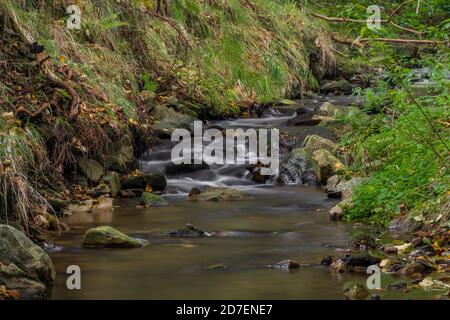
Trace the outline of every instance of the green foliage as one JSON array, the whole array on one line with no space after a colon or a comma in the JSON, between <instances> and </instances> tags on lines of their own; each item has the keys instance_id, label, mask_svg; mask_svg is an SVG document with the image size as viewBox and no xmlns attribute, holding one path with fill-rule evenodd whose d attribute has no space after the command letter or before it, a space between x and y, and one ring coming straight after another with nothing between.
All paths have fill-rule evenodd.
<instances>
[{"instance_id":1,"label":"green foliage","mask_svg":"<svg viewBox=\"0 0 450 320\"><path fill-rule=\"evenodd\" d=\"M400 66L390 73L387 82L395 81L399 87L391 87L385 82L380 84L378 88L367 90L366 108L380 112L368 120L364 114L344 119L352 125L353 131L342 140L343 145L350 149L356 157L351 169L363 175L368 174L370 179L354 191L352 204L345 207L347 220L368 219L374 223L385 224L392 218L400 213L400 206L407 208L411 215L417 215L425 211L435 216L442 212L450 189L449 151L450 141L450 132L448 126L450 97L448 91L449 84L447 78L448 55L442 54L439 59L423 60L429 62L433 61L432 73L435 80L434 89L436 96L416 98L419 107L410 96L408 92L414 92L414 87L406 85L411 77L411 71ZM431 213L428 209L435 202L441 203L443 207ZM379 108L380 101L391 101L389 107Z\"/></svg>"}]
</instances>

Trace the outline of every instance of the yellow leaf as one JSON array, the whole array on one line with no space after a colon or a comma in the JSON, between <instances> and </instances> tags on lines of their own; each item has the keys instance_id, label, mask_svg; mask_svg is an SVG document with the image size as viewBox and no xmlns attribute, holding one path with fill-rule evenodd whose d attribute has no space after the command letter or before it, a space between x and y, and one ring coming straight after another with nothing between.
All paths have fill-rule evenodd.
<instances>
[{"instance_id":1,"label":"yellow leaf","mask_svg":"<svg viewBox=\"0 0 450 320\"><path fill-rule=\"evenodd\" d=\"M66 62L65 61L65 57L63 56L59 56L59 61L62 63Z\"/></svg>"}]
</instances>

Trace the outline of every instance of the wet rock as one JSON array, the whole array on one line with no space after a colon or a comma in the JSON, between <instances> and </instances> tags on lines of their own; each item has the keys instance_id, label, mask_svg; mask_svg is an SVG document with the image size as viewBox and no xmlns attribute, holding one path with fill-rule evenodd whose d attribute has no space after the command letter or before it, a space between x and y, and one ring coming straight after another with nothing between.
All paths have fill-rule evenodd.
<instances>
[{"instance_id":1,"label":"wet rock","mask_svg":"<svg viewBox=\"0 0 450 320\"><path fill-rule=\"evenodd\" d=\"M54 282L55 278L55 270L52 262L49 256L43 249L36 245L21 232L13 227L5 225L0 225L0 284L9 289L16 290L14 289L23 290L30 296L42 296L50 284Z\"/></svg>"},{"instance_id":2,"label":"wet rock","mask_svg":"<svg viewBox=\"0 0 450 320\"><path fill-rule=\"evenodd\" d=\"M252 180L256 182L257 183L264 184L268 181L271 176L267 175L263 175L261 172L261 166L257 165L250 165L246 167L247 169L250 173Z\"/></svg>"},{"instance_id":3,"label":"wet rock","mask_svg":"<svg viewBox=\"0 0 450 320\"><path fill-rule=\"evenodd\" d=\"M314 161L314 170L318 179L322 184L326 184L328 179L335 174L337 170L345 168L340 160L327 150L323 149L320 149L313 152L312 157Z\"/></svg>"},{"instance_id":4,"label":"wet rock","mask_svg":"<svg viewBox=\"0 0 450 320\"><path fill-rule=\"evenodd\" d=\"M133 169L137 166L135 164L134 149L132 144L123 144L110 151L104 159L105 169L107 170L116 171L121 173L125 173Z\"/></svg>"},{"instance_id":5,"label":"wet rock","mask_svg":"<svg viewBox=\"0 0 450 320\"><path fill-rule=\"evenodd\" d=\"M169 202L160 196L148 192L144 192L141 197L140 201L141 205L155 207L170 206Z\"/></svg>"},{"instance_id":6,"label":"wet rock","mask_svg":"<svg viewBox=\"0 0 450 320\"><path fill-rule=\"evenodd\" d=\"M203 237L211 237L215 235L214 233L204 231L193 225L188 223L184 228L180 229L170 232L166 233L167 236L174 237L185 237L189 238L196 237L202 238Z\"/></svg>"},{"instance_id":7,"label":"wet rock","mask_svg":"<svg viewBox=\"0 0 450 320\"><path fill-rule=\"evenodd\" d=\"M336 192L336 188L339 183L341 180L340 176L338 175L332 175L327 181L326 188L325 186L325 191L328 193Z\"/></svg>"},{"instance_id":8,"label":"wet rock","mask_svg":"<svg viewBox=\"0 0 450 320\"><path fill-rule=\"evenodd\" d=\"M110 191L111 197L116 198L121 188L121 186L120 177L118 173L111 171L106 174L103 178L104 183L109 187Z\"/></svg>"},{"instance_id":9,"label":"wet rock","mask_svg":"<svg viewBox=\"0 0 450 320\"><path fill-rule=\"evenodd\" d=\"M344 286L343 288L344 296L349 300L364 300L369 296L369 292L363 284L351 282L347 282Z\"/></svg>"},{"instance_id":10,"label":"wet rock","mask_svg":"<svg viewBox=\"0 0 450 320\"><path fill-rule=\"evenodd\" d=\"M131 190L120 190L118 194L121 198L134 198L138 196L136 193Z\"/></svg>"},{"instance_id":11,"label":"wet rock","mask_svg":"<svg viewBox=\"0 0 450 320\"><path fill-rule=\"evenodd\" d=\"M237 201L250 200L254 198L245 193L235 189L219 187L207 187L206 190L199 194L195 194L189 197L189 200L202 201L210 201L214 202L229 201Z\"/></svg>"},{"instance_id":12,"label":"wet rock","mask_svg":"<svg viewBox=\"0 0 450 320\"><path fill-rule=\"evenodd\" d=\"M288 270L299 269L301 265L300 264L300 263L294 260L284 260L272 265L268 265L269 268L273 268L277 269Z\"/></svg>"},{"instance_id":13,"label":"wet rock","mask_svg":"<svg viewBox=\"0 0 450 320\"><path fill-rule=\"evenodd\" d=\"M205 170L209 169L209 165L204 162L201 164L193 164L195 163L189 164L178 164L171 163L165 167L165 173L168 175L176 175L194 172L200 170Z\"/></svg>"},{"instance_id":14,"label":"wet rock","mask_svg":"<svg viewBox=\"0 0 450 320\"><path fill-rule=\"evenodd\" d=\"M146 243L142 240L132 238L125 234L111 227L107 226L103 226L95 228L89 229L85 234L83 240L83 246L90 248L132 248L141 247Z\"/></svg>"},{"instance_id":15,"label":"wet rock","mask_svg":"<svg viewBox=\"0 0 450 320\"><path fill-rule=\"evenodd\" d=\"M161 137L170 137L172 133L175 129L186 129L192 132L193 128L193 123L198 120L190 116L177 113L168 117L166 117L157 123L153 127L154 131Z\"/></svg>"},{"instance_id":16,"label":"wet rock","mask_svg":"<svg viewBox=\"0 0 450 320\"><path fill-rule=\"evenodd\" d=\"M320 89L324 94L330 93L351 94L353 89L353 86L346 80L340 80L336 81L329 81L323 84Z\"/></svg>"},{"instance_id":17,"label":"wet rock","mask_svg":"<svg viewBox=\"0 0 450 320\"><path fill-rule=\"evenodd\" d=\"M103 166L100 165L97 161L90 159L81 159L78 163L78 168L80 173L84 175L89 181L95 183L99 182L100 178L103 176L104 172Z\"/></svg>"},{"instance_id":18,"label":"wet rock","mask_svg":"<svg viewBox=\"0 0 450 320\"><path fill-rule=\"evenodd\" d=\"M321 265L328 266L330 266L334 260L336 258L332 256L328 256L324 258L321 261Z\"/></svg>"},{"instance_id":19,"label":"wet rock","mask_svg":"<svg viewBox=\"0 0 450 320\"><path fill-rule=\"evenodd\" d=\"M335 272L342 273L351 271L352 268L342 259L341 258L338 258L334 259L330 266L330 270Z\"/></svg>"},{"instance_id":20,"label":"wet rock","mask_svg":"<svg viewBox=\"0 0 450 320\"><path fill-rule=\"evenodd\" d=\"M280 176L282 180L286 183L308 184L312 185L316 183L316 178L313 165L314 163L310 156L304 148L296 148L283 158L280 165Z\"/></svg>"},{"instance_id":21,"label":"wet rock","mask_svg":"<svg viewBox=\"0 0 450 320\"><path fill-rule=\"evenodd\" d=\"M356 256L352 256L344 258L345 263L349 266L355 267L356 266L360 266L367 267L378 264L381 260L380 258L371 256L369 255L354 255Z\"/></svg>"},{"instance_id":22,"label":"wet rock","mask_svg":"<svg viewBox=\"0 0 450 320\"><path fill-rule=\"evenodd\" d=\"M196 189L195 187L191 189L188 196L191 197L193 197L201 193L201 192L197 187Z\"/></svg>"},{"instance_id":23,"label":"wet rock","mask_svg":"<svg viewBox=\"0 0 450 320\"><path fill-rule=\"evenodd\" d=\"M315 114L313 111L306 109L297 109L297 114L298 114L295 118L287 120L287 125L292 126L313 126L319 124L322 120L323 119L314 118Z\"/></svg>"},{"instance_id":24,"label":"wet rock","mask_svg":"<svg viewBox=\"0 0 450 320\"><path fill-rule=\"evenodd\" d=\"M104 195L109 195L111 191L109 187L109 186L104 183L100 183L98 186L88 191L88 193L91 197L96 198L100 197Z\"/></svg>"},{"instance_id":25,"label":"wet rock","mask_svg":"<svg viewBox=\"0 0 450 320\"><path fill-rule=\"evenodd\" d=\"M394 291L403 291L407 289L407 283L403 281L401 281L396 283L390 284L386 287L387 290Z\"/></svg>"},{"instance_id":26,"label":"wet rock","mask_svg":"<svg viewBox=\"0 0 450 320\"><path fill-rule=\"evenodd\" d=\"M337 180L336 176L331 176L327 181L327 185L326 190L328 198L340 198L346 203L350 202L352 193L354 188L359 186L364 183L364 179L360 177L354 177L347 181L345 180L339 179L339 183L335 184Z\"/></svg>"},{"instance_id":27,"label":"wet rock","mask_svg":"<svg viewBox=\"0 0 450 320\"><path fill-rule=\"evenodd\" d=\"M306 151L310 154L312 154L316 151L322 149L327 150L334 155L336 155L338 148L339 148L337 144L328 139L323 138L317 135L311 135L307 136L304 142L304 147Z\"/></svg>"},{"instance_id":28,"label":"wet rock","mask_svg":"<svg viewBox=\"0 0 450 320\"><path fill-rule=\"evenodd\" d=\"M158 173L151 174L145 174L137 176L132 176L124 177L121 181L121 185L122 189L139 189L143 190L147 188L147 185L151 187L153 191L162 191L167 187L167 182L165 178L162 174Z\"/></svg>"},{"instance_id":29,"label":"wet rock","mask_svg":"<svg viewBox=\"0 0 450 320\"><path fill-rule=\"evenodd\" d=\"M337 205L330 209L329 214L330 220L334 221L338 221L341 220L344 214L343 209L338 205Z\"/></svg>"}]
</instances>

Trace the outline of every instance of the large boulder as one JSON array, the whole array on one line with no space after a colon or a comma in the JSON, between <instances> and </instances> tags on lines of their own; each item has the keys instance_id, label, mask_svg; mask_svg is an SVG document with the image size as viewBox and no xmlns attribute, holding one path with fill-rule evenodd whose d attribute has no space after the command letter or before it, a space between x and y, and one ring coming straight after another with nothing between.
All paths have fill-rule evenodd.
<instances>
[{"instance_id":1,"label":"large boulder","mask_svg":"<svg viewBox=\"0 0 450 320\"><path fill-rule=\"evenodd\" d=\"M148 192L144 192L141 197L141 205L148 206L156 207L167 206L169 205L169 202L160 196Z\"/></svg>"},{"instance_id":2,"label":"large boulder","mask_svg":"<svg viewBox=\"0 0 450 320\"><path fill-rule=\"evenodd\" d=\"M344 164L329 151L325 149L320 149L315 151L314 151L311 158L315 161L314 168L317 178L322 184L326 184L328 179L335 174L337 170L344 168Z\"/></svg>"},{"instance_id":3,"label":"large boulder","mask_svg":"<svg viewBox=\"0 0 450 320\"><path fill-rule=\"evenodd\" d=\"M92 228L87 231L84 236L82 245L85 247L92 248L132 248L141 247L146 243L142 240L132 238L125 234L111 227L107 226L102 226L100 227Z\"/></svg>"},{"instance_id":4,"label":"large boulder","mask_svg":"<svg viewBox=\"0 0 450 320\"><path fill-rule=\"evenodd\" d=\"M146 189L147 185L151 187L153 191L162 191L167 187L167 182L165 178L162 174L158 173L152 173L150 174L144 174L136 176L130 176L124 177L121 181L121 187L123 190L132 189Z\"/></svg>"},{"instance_id":5,"label":"large boulder","mask_svg":"<svg viewBox=\"0 0 450 320\"><path fill-rule=\"evenodd\" d=\"M186 129L192 131L193 129L193 124L197 119L193 117L179 113L175 113L175 114L165 118L160 121L153 126L154 131L161 137L170 137L172 133L175 129Z\"/></svg>"},{"instance_id":6,"label":"large boulder","mask_svg":"<svg viewBox=\"0 0 450 320\"><path fill-rule=\"evenodd\" d=\"M96 183L100 180L104 173L104 171L103 166L98 163L97 161L90 159L81 159L78 163L78 168L80 173L85 176L88 180L94 183Z\"/></svg>"},{"instance_id":7,"label":"large boulder","mask_svg":"<svg viewBox=\"0 0 450 320\"><path fill-rule=\"evenodd\" d=\"M218 202L225 201L240 201L253 199L252 197L245 193L235 189L230 188L216 187L208 187L204 192L192 194L189 196L189 200Z\"/></svg>"},{"instance_id":8,"label":"large boulder","mask_svg":"<svg viewBox=\"0 0 450 320\"><path fill-rule=\"evenodd\" d=\"M308 184L316 184L316 178L314 170L314 163L310 155L305 148L296 148L286 155L282 161L280 167L280 177L284 183Z\"/></svg>"},{"instance_id":9,"label":"large boulder","mask_svg":"<svg viewBox=\"0 0 450 320\"><path fill-rule=\"evenodd\" d=\"M125 173L132 169L134 169L136 160L135 161L133 145L131 144L123 144L112 149L104 159L104 165L106 170L116 171L121 173Z\"/></svg>"},{"instance_id":10,"label":"large boulder","mask_svg":"<svg viewBox=\"0 0 450 320\"><path fill-rule=\"evenodd\" d=\"M335 156L339 148L337 144L328 139L320 137L321 136L315 135L310 135L305 138L304 145L305 150L309 153L312 154L316 151L320 149L324 149L329 151L330 152Z\"/></svg>"},{"instance_id":11,"label":"large boulder","mask_svg":"<svg viewBox=\"0 0 450 320\"><path fill-rule=\"evenodd\" d=\"M55 270L51 259L43 249L36 245L20 231L8 225L0 225L0 284L9 289L17 289L25 292L25 295L36 296L43 296L47 288L55 279Z\"/></svg>"}]
</instances>

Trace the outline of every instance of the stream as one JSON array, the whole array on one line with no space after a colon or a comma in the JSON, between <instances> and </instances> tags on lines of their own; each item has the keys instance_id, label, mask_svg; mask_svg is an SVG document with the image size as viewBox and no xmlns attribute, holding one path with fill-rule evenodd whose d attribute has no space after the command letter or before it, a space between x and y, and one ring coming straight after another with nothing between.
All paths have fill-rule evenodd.
<instances>
[{"instance_id":1,"label":"stream","mask_svg":"<svg viewBox=\"0 0 450 320\"><path fill-rule=\"evenodd\" d=\"M168 185L165 197L172 205L168 207L137 209L138 199L115 199L113 212L98 212L72 215L64 219L71 226L71 230L54 239L54 243L61 248L51 254L57 273L57 281L49 295L50 299L343 299L342 288L346 281L353 280L365 283L368 275L355 273L339 274L329 272L328 268L319 264L323 257L336 254L335 247L347 248L351 239L351 233L358 225L330 222L327 211L338 201L329 199L321 188L312 186L257 184L251 180L244 165L214 165L208 169L167 176ZM83 234L89 228L101 225L109 225L132 236L148 240L149 246L136 249L86 249L81 247ZM287 107L267 113L263 118L216 121L210 124L224 128L268 128L277 127L299 137L319 129L315 127L287 125L288 120L295 116L295 107ZM187 200L187 194L192 187L223 186L239 189L253 196L255 200L235 202L195 202ZM170 144L168 143L142 157L141 170L150 172L161 171L170 163ZM220 236L209 238L174 239L162 235L166 232L181 228L189 222L204 230L219 232ZM82 289L69 291L66 287L66 268L70 265L79 265L82 272ZM340 105L348 105L353 97L336 97L300 100L305 108L314 109L325 101ZM301 262L301 269L290 271L271 269L265 267L286 259L292 259ZM392 292L383 295L383 299L400 297L401 293ZM407 297L414 298L417 293L413 292Z\"/></svg>"}]
</instances>

